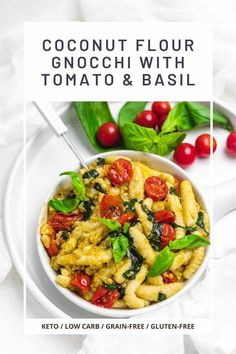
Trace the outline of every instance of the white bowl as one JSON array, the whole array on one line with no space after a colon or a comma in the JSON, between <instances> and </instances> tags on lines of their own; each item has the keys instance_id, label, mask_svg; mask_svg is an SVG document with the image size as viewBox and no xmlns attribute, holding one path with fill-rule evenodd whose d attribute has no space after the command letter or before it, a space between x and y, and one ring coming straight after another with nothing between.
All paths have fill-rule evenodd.
<instances>
[{"instance_id":1,"label":"white bowl","mask_svg":"<svg viewBox=\"0 0 236 354\"><path fill-rule=\"evenodd\" d=\"M162 302L153 304L140 309L108 309L99 307L85 300L68 289L60 286L56 281L56 274L49 264L49 258L46 251L41 242L40 237L39 228L47 213L47 205L48 201L56 191L61 180L55 184L55 188L45 202L41 211L39 219L39 225L37 233L37 247L40 260L45 271L51 281L58 290L70 301L82 308L93 313L107 317L120 317L118 318L130 317L146 313L160 308L161 307L166 306L186 292L197 280L205 269L209 255L209 248L207 248L204 260L197 272L188 280L185 283L183 288L173 296ZM87 159L86 163L89 164L96 160L99 157L105 157L110 155L127 156L134 160L145 161L149 166L164 172L172 174L182 179L190 179L186 173L178 166L169 160L159 156L152 154L134 151L123 150L121 151L116 151L99 154ZM205 202L205 198L201 193L193 181L191 181L197 199L201 206L207 211L207 206ZM66 176L64 180L69 179Z\"/></svg>"}]
</instances>

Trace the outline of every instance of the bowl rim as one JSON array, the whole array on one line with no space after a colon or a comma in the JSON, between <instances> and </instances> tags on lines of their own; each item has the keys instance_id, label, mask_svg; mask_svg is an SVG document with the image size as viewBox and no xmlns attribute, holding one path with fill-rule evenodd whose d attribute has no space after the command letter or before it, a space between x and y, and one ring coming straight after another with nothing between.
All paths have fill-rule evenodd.
<instances>
[{"instance_id":1,"label":"bowl rim","mask_svg":"<svg viewBox=\"0 0 236 354\"><path fill-rule=\"evenodd\" d=\"M62 181L57 178L57 182L54 189L47 197L41 209L38 221L37 234L36 236L37 250L41 264L49 279L60 293L71 302L85 310L104 317L123 318L131 317L147 313L158 309L169 304L188 291L197 281L206 268L210 253L210 247L206 248L205 256L203 261L199 268L193 276L185 282L183 288L165 301L153 304L143 308L137 309L108 309L96 306L81 297L77 295L67 288L64 288L56 282L56 272L51 267L49 263L49 258L40 238L40 227L42 222L45 218L45 214L48 202ZM147 158L165 165L170 169L175 171L174 175L180 175L191 181L193 187L198 199L205 210L209 213L205 199L195 183L182 168L170 160L161 156L153 154L130 150L117 150L113 151L105 152L91 156L85 160L87 164L94 162L98 157L115 156L124 156L131 157L135 162L135 157L140 156L142 161ZM77 166L73 170L79 171L80 166ZM67 180L69 176L64 176L63 180Z\"/></svg>"}]
</instances>

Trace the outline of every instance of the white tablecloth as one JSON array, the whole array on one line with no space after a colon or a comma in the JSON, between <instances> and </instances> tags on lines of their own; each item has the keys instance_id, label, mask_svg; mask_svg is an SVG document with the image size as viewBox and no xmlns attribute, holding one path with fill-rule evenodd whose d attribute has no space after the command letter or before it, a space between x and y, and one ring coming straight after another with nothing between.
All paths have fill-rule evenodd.
<instances>
[{"instance_id":1,"label":"white tablecloth","mask_svg":"<svg viewBox=\"0 0 236 354\"><path fill-rule=\"evenodd\" d=\"M224 100L236 108L236 71L235 67L236 49L236 28L235 24L236 4L234 0L216 0L212 2L205 0L139 0L133 1L129 0L56 0L35 2L27 0L11 0L5 1L1 0L0 21L0 155L1 166L0 183L1 203L12 164L22 144L22 21L35 21L96 20L100 21L111 20L136 20L183 21L210 20L214 22L214 82L215 96ZM236 253L235 232L232 233L236 212L224 218L218 227L218 231L224 237L222 257L213 261L214 275L214 335L205 337L201 336L186 337L185 344L181 337L169 337L165 336L148 339L134 337L126 338L124 349L120 348L123 342L117 337L103 338L91 336L87 337L83 344L83 336L23 336L22 329L22 308L23 298L21 281L13 268L11 270L11 262L4 243L3 232L0 231L0 253L1 257L0 278L0 316L1 354L9 354L17 352L32 353L76 353L82 345L81 353L111 353L126 352L138 354L148 349L150 354L159 351L163 353L197 353L204 353L231 354L236 353L235 326L234 320L236 313L235 307L236 289ZM33 298L30 305L30 311L33 317L43 317L49 315ZM32 133L38 129L38 122L32 120L31 129ZM0 221L2 224L2 207L0 213Z\"/></svg>"}]
</instances>

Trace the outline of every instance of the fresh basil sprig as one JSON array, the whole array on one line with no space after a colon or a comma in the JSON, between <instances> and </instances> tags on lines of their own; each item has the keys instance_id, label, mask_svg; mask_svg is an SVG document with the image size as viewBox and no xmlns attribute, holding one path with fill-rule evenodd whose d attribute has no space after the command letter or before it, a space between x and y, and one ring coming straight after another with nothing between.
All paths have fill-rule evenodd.
<instances>
[{"instance_id":1,"label":"fresh basil sprig","mask_svg":"<svg viewBox=\"0 0 236 354\"><path fill-rule=\"evenodd\" d=\"M111 238L112 246L112 251L114 259L116 263L120 262L126 254L129 245L129 241L127 237L122 234L121 234L117 237Z\"/></svg>"},{"instance_id":2,"label":"fresh basil sprig","mask_svg":"<svg viewBox=\"0 0 236 354\"><path fill-rule=\"evenodd\" d=\"M123 126L125 123L129 122L133 122L139 113L143 111L147 103L148 102L126 102L122 107L119 112L118 121L119 126Z\"/></svg>"},{"instance_id":3,"label":"fresh basil sprig","mask_svg":"<svg viewBox=\"0 0 236 354\"><path fill-rule=\"evenodd\" d=\"M138 125L134 123L126 123L121 127L121 131L124 139L125 144L128 149L154 153L158 155L164 156L169 154L171 152L176 149L179 144L184 140L186 134L182 132L174 132L167 134L157 134L155 130L151 128L146 128Z\"/></svg>"},{"instance_id":4,"label":"fresh basil sprig","mask_svg":"<svg viewBox=\"0 0 236 354\"><path fill-rule=\"evenodd\" d=\"M152 277L159 275L160 275L164 272L169 269L173 262L175 257L175 253L171 251L169 247L167 245L158 255L154 263L150 269L147 276Z\"/></svg>"},{"instance_id":5,"label":"fresh basil sprig","mask_svg":"<svg viewBox=\"0 0 236 354\"><path fill-rule=\"evenodd\" d=\"M115 231L121 228L121 224L118 221L110 219L102 218L98 218L98 220L108 227L110 229L113 231Z\"/></svg>"},{"instance_id":6,"label":"fresh basil sprig","mask_svg":"<svg viewBox=\"0 0 236 354\"><path fill-rule=\"evenodd\" d=\"M62 200L54 199L50 200L48 204L56 210L60 212L66 213L66 214L71 212L77 207L80 202L79 198L72 198L68 199L64 199Z\"/></svg>"},{"instance_id":7,"label":"fresh basil sprig","mask_svg":"<svg viewBox=\"0 0 236 354\"><path fill-rule=\"evenodd\" d=\"M68 171L61 173L60 176L66 175L70 176L72 184L74 188L74 192L79 199L80 201L84 201L88 200L88 197L86 197L86 188L84 184L80 175L80 174L77 173L73 171Z\"/></svg>"},{"instance_id":8,"label":"fresh basil sprig","mask_svg":"<svg viewBox=\"0 0 236 354\"><path fill-rule=\"evenodd\" d=\"M195 234L191 234L178 239L177 239L173 241L170 241L169 246L170 249L175 250L179 249L188 248L190 249L202 246L207 246L211 243L208 240L203 237L200 236Z\"/></svg>"}]
</instances>

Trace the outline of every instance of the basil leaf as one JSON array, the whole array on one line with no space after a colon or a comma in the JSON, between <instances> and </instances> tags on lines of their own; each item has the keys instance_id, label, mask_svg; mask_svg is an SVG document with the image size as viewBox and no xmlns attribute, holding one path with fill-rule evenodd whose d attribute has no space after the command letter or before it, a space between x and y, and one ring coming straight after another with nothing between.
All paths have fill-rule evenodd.
<instances>
[{"instance_id":1,"label":"basil leaf","mask_svg":"<svg viewBox=\"0 0 236 354\"><path fill-rule=\"evenodd\" d=\"M143 111L147 103L148 102L126 102L122 107L120 110L118 118L118 123L120 127L124 125L125 123L129 122L133 122L139 113Z\"/></svg>"},{"instance_id":2,"label":"basil leaf","mask_svg":"<svg viewBox=\"0 0 236 354\"><path fill-rule=\"evenodd\" d=\"M106 194L106 192L103 187L102 187L100 183L96 182L94 185L94 189L95 189L100 192Z\"/></svg>"},{"instance_id":3,"label":"basil leaf","mask_svg":"<svg viewBox=\"0 0 236 354\"><path fill-rule=\"evenodd\" d=\"M72 198L68 199L64 199L62 200L54 199L50 200L48 204L56 210L65 213L69 213L73 211L78 205L80 203L80 199L78 198Z\"/></svg>"},{"instance_id":4,"label":"basil leaf","mask_svg":"<svg viewBox=\"0 0 236 354\"><path fill-rule=\"evenodd\" d=\"M204 217L203 212L199 211L198 216L198 218L196 224L205 231L206 234L209 235L209 233L205 228L204 221Z\"/></svg>"},{"instance_id":5,"label":"basil leaf","mask_svg":"<svg viewBox=\"0 0 236 354\"><path fill-rule=\"evenodd\" d=\"M154 213L149 209L148 208L146 205L142 204L142 208L143 210L147 215L148 220L154 223L155 221Z\"/></svg>"},{"instance_id":6,"label":"basil leaf","mask_svg":"<svg viewBox=\"0 0 236 354\"><path fill-rule=\"evenodd\" d=\"M202 246L207 246L211 243L208 240L198 235L194 234L189 234L191 235L188 235L170 242L169 245L170 249L175 249L190 248L194 248Z\"/></svg>"},{"instance_id":7,"label":"basil leaf","mask_svg":"<svg viewBox=\"0 0 236 354\"><path fill-rule=\"evenodd\" d=\"M74 191L77 197L82 201L88 200L88 197L86 197L86 189L81 177L80 174L77 173L73 171L67 171L62 173L61 172L60 176L67 175L69 175L71 179L72 184L74 188Z\"/></svg>"},{"instance_id":8,"label":"basil leaf","mask_svg":"<svg viewBox=\"0 0 236 354\"><path fill-rule=\"evenodd\" d=\"M179 132L175 132L168 134L161 134L157 135L156 131L151 128L145 128L133 123L126 123L121 127L121 131L127 148L129 149L141 151L154 153L159 155L164 156L168 154L172 151L176 149L178 145L182 142L186 135L187 134Z\"/></svg>"},{"instance_id":9,"label":"basil leaf","mask_svg":"<svg viewBox=\"0 0 236 354\"><path fill-rule=\"evenodd\" d=\"M158 297L157 301L159 302L163 301L167 298L166 294L164 294L160 292L158 293Z\"/></svg>"},{"instance_id":10,"label":"basil leaf","mask_svg":"<svg viewBox=\"0 0 236 354\"><path fill-rule=\"evenodd\" d=\"M82 177L84 179L95 178L99 176L99 174L97 170L96 169L92 169L90 170L85 172Z\"/></svg>"},{"instance_id":11,"label":"basil leaf","mask_svg":"<svg viewBox=\"0 0 236 354\"><path fill-rule=\"evenodd\" d=\"M96 160L97 166L103 166L105 163L105 159L103 158L97 158L97 162Z\"/></svg>"},{"instance_id":12,"label":"basil leaf","mask_svg":"<svg viewBox=\"0 0 236 354\"><path fill-rule=\"evenodd\" d=\"M176 189L174 187L170 187L169 192L170 194L178 196Z\"/></svg>"},{"instance_id":13,"label":"basil leaf","mask_svg":"<svg viewBox=\"0 0 236 354\"><path fill-rule=\"evenodd\" d=\"M78 117L79 118L86 133L93 147L98 151L105 151L109 149L102 148L97 141L96 135L99 127L103 124L109 122L114 122L114 120L111 113L107 102L74 102L74 107Z\"/></svg>"},{"instance_id":14,"label":"basil leaf","mask_svg":"<svg viewBox=\"0 0 236 354\"><path fill-rule=\"evenodd\" d=\"M90 200L86 200L88 201L84 201L83 200L82 205L85 210L84 217L83 215L83 220L88 220L92 214L92 207L93 205Z\"/></svg>"},{"instance_id":15,"label":"basil leaf","mask_svg":"<svg viewBox=\"0 0 236 354\"><path fill-rule=\"evenodd\" d=\"M182 226L174 222L172 223L172 227L176 228L178 227L186 230L186 232L191 232L189 233L196 231L197 231L197 227L191 227L185 226L187 227L183 226Z\"/></svg>"},{"instance_id":16,"label":"basil leaf","mask_svg":"<svg viewBox=\"0 0 236 354\"><path fill-rule=\"evenodd\" d=\"M160 250L160 242L162 231L162 225L154 221L153 226L151 233L149 237L149 241L152 247L156 250Z\"/></svg>"},{"instance_id":17,"label":"basil leaf","mask_svg":"<svg viewBox=\"0 0 236 354\"><path fill-rule=\"evenodd\" d=\"M169 247L167 245L158 255L154 263L150 269L147 276L152 277L159 275L160 275L164 272L169 269L172 264L175 257L175 253L171 251Z\"/></svg>"},{"instance_id":18,"label":"basil leaf","mask_svg":"<svg viewBox=\"0 0 236 354\"><path fill-rule=\"evenodd\" d=\"M126 271L123 273L123 277L126 279L134 279L136 275L140 269L143 262L143 257L138 253L133 245L130 245L130 246L127 252L128 257L131 259L131 268Z\"/></svg>"},{"instance_id":19,"label":"basil leaf","mask_svg":"<svg viewBox=\"0 0 236 354\"><path fill-rule=\"evenodd\" d=\"M121 224L118 222L114 220L110 219L102 218L98 218L100 222L101 222L105 225L110 229L113 231L115 231L119 229L120 227L121 229Z\"/></svg>"},{"instance_id":20,"label":"basil leaf","mask_svg":"<svg viewBox=\"0 0 236 354\"><path fill-rule=\"evenodd\" d=\"M210 111L209 107L194 102L178 102L172 109L169 113L167 118L164 123L161 130L162 133L167 133L175 131L186 131L198 126L210 125ZM233 126L228 118L219 113L215 112L213 114L213 122L219 125L228 130L233 130Z\"/></svg>"},{"instance_id":21,"label":"basil leaf","mask_svg":"<svg viewBox=\"0 0 236 354\"><path fill-rule=\"evenodd\" d=\"M123 226L123 232L126 234L128 232L131 225L130 223L125 223Z\"/></svg>"},{"instance_id":22,"label":"basil leaf","mask_svg":"<svg viewBox=\"0 0 236 354\"><path fill-rule=\"evenodd\" d=\"M135 210L134 206L137 201L138 201L137 198L133 198L135 199L131 199L130 201L126 201L123 203L126 208L126 211L135 211Z\"/></svg>"},{"instance_id":23,"label":"basil leaf","mask_svg":"<svg viewBox=\"0 0 236 354\"><path fill-rule=\"evenodd\" d=\"M115 262L117 263L121 261L125 255L127 251L129 243L129 241L127 237L121 234L118 237L110 239L112 240L112 251Z\"/></svg>"}]
</instances>

